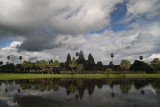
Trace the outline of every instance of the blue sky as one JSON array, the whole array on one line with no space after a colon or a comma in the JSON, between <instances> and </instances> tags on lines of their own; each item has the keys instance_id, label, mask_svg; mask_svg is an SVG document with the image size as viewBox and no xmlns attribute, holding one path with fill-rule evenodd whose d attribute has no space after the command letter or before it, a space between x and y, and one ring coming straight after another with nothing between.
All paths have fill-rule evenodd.
<instances>
[{"instance_id":1,"label":"blue sky","mask_svg":"<svg viewBox=\"0 0 160 107\"><path fill-rule=\"evenodd\" d=\"M66 54L71 53L73 57L75 53L83 48L85 55L86 59L89 53L93 53L96 61L100 60L106 64L110 62L110 58L109 56L111 52L115 52L115 63L119 63L120 60L125 58L133 61L138 58L139 55L144 55L144 60L149 61L155 57L159 57L160 50L158 46L160 44L156 41L160 39L160 34L159 30L160 24L160 4L159 0L97 0L76 0L78 1L70 0L53 0L45 0L47 1L39 0L37 3L37 0L28 1L26 0L6 0L4 1L0 1L0 52L0 59L5 61L7 55L11 55L16 57L22 55L24 56L24 60L39 59L58 59L64 62ZM12 61L18 62L16 59ZM37 32L44 32L42 33L35 33ZM48 28L50 29L48 33Z\"/></svg>"}]
</instances>

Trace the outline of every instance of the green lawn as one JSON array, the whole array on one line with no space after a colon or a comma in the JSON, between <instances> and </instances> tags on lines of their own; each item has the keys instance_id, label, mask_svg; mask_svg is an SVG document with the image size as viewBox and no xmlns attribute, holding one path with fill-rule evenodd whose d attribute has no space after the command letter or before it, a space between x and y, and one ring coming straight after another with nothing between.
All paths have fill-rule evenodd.
<instances>
[{"instance_id":1,"label":"green lawn","mask_svg":"<svg viewBox=\"0 0 160 107\"><path fill-rule=\"evenodd\" d=\"M8 80L23 79L29 79L44 78L124 78L124 74L110 74L108 77L108 74L72 74L74 75L70 74L0 74L0 80ZM160 78L160 74L127 74L126 73L125 78Z\"/></svg>"}]
</instances>

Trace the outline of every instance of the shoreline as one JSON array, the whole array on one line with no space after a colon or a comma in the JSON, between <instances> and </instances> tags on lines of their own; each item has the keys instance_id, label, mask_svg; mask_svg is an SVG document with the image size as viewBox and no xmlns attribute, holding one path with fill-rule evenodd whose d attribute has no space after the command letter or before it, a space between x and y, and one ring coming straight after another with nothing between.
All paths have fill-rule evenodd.
<instances>
[{"instance_id":1,"label":"shoreline","mask_svg":"<svg viewBox=\"0 0 160 107\"><path fill-rule=\"evenodd\" d=\"M125 74L125 77L124 74L109 74L111 75L105 74L28 74L30 73L26 74L17 74L11 73L13 74L3 73L5 74L0 74L0 80L11 80L26 79L33 79L48 78L160 78L160 74Z\"/></svg>"}]
</instances>

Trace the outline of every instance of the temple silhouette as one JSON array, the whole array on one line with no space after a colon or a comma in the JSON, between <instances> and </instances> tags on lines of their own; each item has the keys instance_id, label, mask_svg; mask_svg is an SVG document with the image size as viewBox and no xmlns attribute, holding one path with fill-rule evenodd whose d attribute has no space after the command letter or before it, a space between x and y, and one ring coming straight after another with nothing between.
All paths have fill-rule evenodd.
<instances>
[{"instance_id":1,"label":"temple silhouette","mask_svg":"<svg viewBox=\"0 0 160 107\"><path fill-rule=\"evenodd\" d=\"M84 70L87 71L104 71L108 68L112 68L112 70L117 71L121 69L119 65L114 65L112 61L108 64L110 65L102 65L104 64L100 61L99 61L96 63L95 64L94 58L91 53L89 53L87 61L86 58L85 60L84 54L82 50L81 49L79 53L77 52L76 54L77 58L75 58L77 62L77 64L82 64L84 66ZM72 59L70 54L68 54L67 57L66 61L61 63L60 64L62 70L70 70L71 68L70 69L69 64L71 60Z\"/></svg>"}]
</instances>

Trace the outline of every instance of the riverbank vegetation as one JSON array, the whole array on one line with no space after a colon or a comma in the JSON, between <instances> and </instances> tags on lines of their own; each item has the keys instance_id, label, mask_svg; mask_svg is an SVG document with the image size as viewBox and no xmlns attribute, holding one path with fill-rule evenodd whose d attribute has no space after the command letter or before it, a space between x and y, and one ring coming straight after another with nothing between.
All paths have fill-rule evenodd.
<instances>
[{"instance_id":1,"label":"riverbank vegetation","mask_svg":"<svg viewBox=\"0 0 160 107\"><path fill-rule=\"evenodd\" d=\"M130 64L132 63L128 60L126 59L121 60L119 65L115 65L113 62L114 56L116 56L112 52L110 56L112 60L109 64L110 65L103 65L101 61L99 61L96 63L95 64L94 58L90 53L88 56L88 60L85 59L82 49L80 52L76 52L76 59L75 57L71 58L70 54L67 55L67 58L65 62L60 62L57 60L47 60L49 61L43 60L38 60L33 62L24 60L21 64L21 62L23 58L22 56L19 56L20 64L15 64L10 62L11 56L7 56L8 63L7 61L5 65L2 60L1 62L0 60L0 73L30 73L49 74L103 74L107 72L108 72L108 76L110 74L136 74L159 73L160 69L160 59L158 58L153 59L150 63L147 63L143 61L143 56L139 56L139 60L135 60L134 63ZM109 73L108 71L109 69Z\"/></svg>"},{"instance_id":2,"label":"riverbank vegetation","mask_svg":"<svg viewBox=\"0 0 160 107\"><path fill-rule=\"evenodd\" d=\"M160 78L160 74L108 74L110 75L106 74L14 74L8 73L10 74L0 74L0 80L11 80L26 79L31 79L46 78Z\"/></svg>"}]
</instances>

